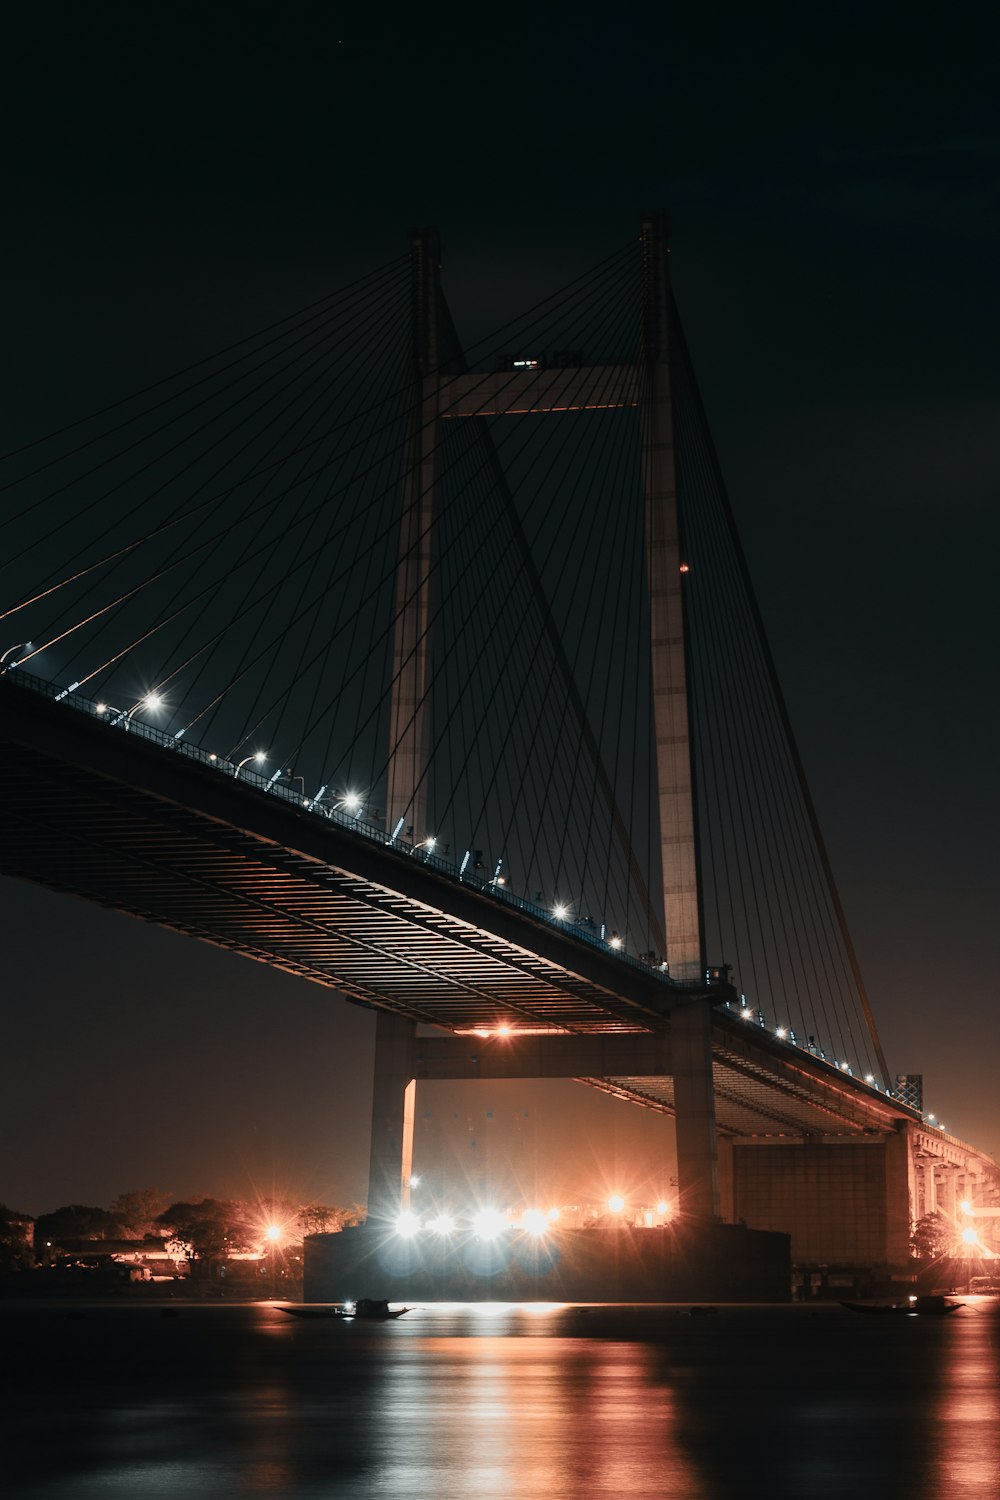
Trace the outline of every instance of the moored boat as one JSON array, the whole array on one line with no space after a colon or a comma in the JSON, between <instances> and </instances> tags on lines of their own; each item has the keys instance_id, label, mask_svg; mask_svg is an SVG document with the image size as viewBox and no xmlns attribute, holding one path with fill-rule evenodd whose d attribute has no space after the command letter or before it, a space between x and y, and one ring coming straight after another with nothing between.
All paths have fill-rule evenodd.
<instances>
[{"instance_id":1,"label":"moored boat","mask_svg":"<svg viewBox=\"0 0 1000 1500\"><path fill-rule=\"evenodd\" d=\"M966 1304L950 1300L941 1294L912 1295L902 1302L884 1303L869 1303L842 1301L840 1305L852 1311L869 1315L917 1316L922 1315L940 1316L953 1313Z\"/></svg>"},{"instance_id":2,"label":"moored boat","mask_svg":"<svg viewBox=\"0 0 1000 1500\"><path fill-rule=\"evenodd\" d=\"M327 1319L388 1321L397 1319L410 1310L407 1306L391 1309L387 1300L364 1298L335 1306L312 1304L281 1304L281 1310L293 1316L301 1318L323 1318Z\"/></svg>"}]
</instances>

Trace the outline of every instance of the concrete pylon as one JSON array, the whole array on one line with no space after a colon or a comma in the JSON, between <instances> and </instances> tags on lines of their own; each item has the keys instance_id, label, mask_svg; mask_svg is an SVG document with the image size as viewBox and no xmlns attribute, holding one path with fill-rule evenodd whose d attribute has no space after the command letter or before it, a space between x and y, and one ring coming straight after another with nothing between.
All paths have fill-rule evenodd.
<instances>
[{"instance_id":1,"label":"concrete pylon","mask_svg":"<svg viewBox=\"0 0 1000 1500\"><path fill-rule=\"evenodd\" d=\"M671 1053L673 1070L679 1201L682 1213L710 1218L720 1218L718 1155L711 1048L711 1010L704 1001L695 1001L671 1012Z\"/></svg>"},{"instance_id":2,"label":"concrete pylon","mask_svg":"<svg viewBox=\"0 0 1000 1500\"><path fill-rule=\"evenodd\" d=\"M414 842L421 842L431 834L427 823L427 772L430 742L430 708L429 704L432 547L438 438L441 311L440 277L441 245L436 230L415 230L411 236L411 312L410 391L403 445L389 733L387 828L390 837L412 826Z\"/></svg>"},{"instance_id":3,"label":"concrete pylon","mask_svg":"<svg viewBox=\"0 0 1000 1500\"><path fill-rule=\"evenodd\" d=\"M372 1114L368 1201L368 1221L394 1220L409 1206L413 1146L415 1092L415 1022L387 1011L379 1011L377 1015L373 1075Z\"/></svg>"},{"instance_id":4,"label":"concrete pylon","mask_svg":"<svg viewBox=\"0 0 1000 1500\"><path fill-rule=\"evenodd\" d=\"M694 772L689 719L686 625L683 592L687 572L677 491L670 361L671 319L666 215L647 215L642 222L642 340L639 401L646 510L646 551L651 633L651 679L659 828L667 959L672 980L701 986L706 973L699 883ZM671 1031L674 1065L679 1189L685 1212L718 1219L720 1213L709 1001L694 1001L671 1012Z\"/></svg>"}]
</instances>

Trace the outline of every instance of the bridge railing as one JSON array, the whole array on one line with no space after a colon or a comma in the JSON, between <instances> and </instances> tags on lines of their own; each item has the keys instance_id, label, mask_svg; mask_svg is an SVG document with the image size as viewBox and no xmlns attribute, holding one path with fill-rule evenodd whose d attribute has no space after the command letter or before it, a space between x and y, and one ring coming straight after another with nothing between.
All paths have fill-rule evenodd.
<instances>
[{"instance_id":1,"label":"bridge railing","mask_svg":"<svg viewBox=\"0 0 1000 1500\"><path fill-rule=\"evenodd\" d=\"M294 807L297 811L330 821L372 843L388 848L402 858L416 860L463 886L477 890L504 904L562 931L634 969L638 969L669 986L671 982L665 966L652 965L623 948L613 947L597 926L588 920L556 916L552 910L513 892L510 887L466 869L427 848L388 837L384 827L368 821L340 805L306 797L280 780L281 773L264 774L245 762L236 762L209 752L185 740L181 734L171 734L134 716L134 712L97 702L77 691L78 683L64 689L17 667L13 683L100 721L109 729L125 732L222 775L226 775Z\"/></svg>"}]
</instances>

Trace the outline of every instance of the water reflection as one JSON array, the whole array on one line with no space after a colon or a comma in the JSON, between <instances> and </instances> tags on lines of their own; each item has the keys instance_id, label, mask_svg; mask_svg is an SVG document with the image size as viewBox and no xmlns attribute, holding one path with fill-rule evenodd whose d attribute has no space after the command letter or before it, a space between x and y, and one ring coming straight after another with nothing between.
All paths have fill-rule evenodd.
<instances>
[{"instance_id":1,"label":"water reflection","mask_svg":"<svg viewBox=\"0 0 1000 1500\"><path fill-rule=\"evenodd\" d=\"M387 1325L295 1321L268 1307L188 1308L166 1321L152 1308L90 1308L80 1322L48 1307L0 1310L7 1365L20 1375L0 1413L7 1430L3 1474L12 1500L258 1500L401 1500L404 1496L597 1500L603 1496L793 1500L875 1494L882 1500L970 1500L1000 1491L1000 1403L996 1303L941 1319L865 1319L836 1308L721 1308L711 1316L692 1317L687 1308L437 1306Z\"/></svg>"},{"instance_id":2,"label":"water reflection","mask_svg":"<svg viewBox=\"0 0 1000 1500\"><path fill-rule=\"evenodd\" d=\"M927 1497L947 1496L949 1500L979 1500L1000 1490L1000 1329L994 1299L974 1299L965 1310L946 1319L948 1327L941 1354L940 1396L933 1428L931 1464L933 1477L927 1487Z\"/></svg>"},{"instance_id":3,"label":"water reflection","mask_svg":"<svg viewBox=\"0 0 1000 1500\"><path fill-rule=\"evenodd\" d=\"M681 1500L707 1493L695 1480L694 1464L675 1439L669 1396L657 1391L650 1352L643 1344L620 1342L594 1345L579 1339L492 1334L469 1338L464 1330L448 1336L431 1337L401 1348L379 1400L376 1419L384 1430L387 1450L399 1454L370 1479L370 1494L389 1497L431 1492L448 1500L455 1497L672 1495Z\"/></svg>"}]
</instances>

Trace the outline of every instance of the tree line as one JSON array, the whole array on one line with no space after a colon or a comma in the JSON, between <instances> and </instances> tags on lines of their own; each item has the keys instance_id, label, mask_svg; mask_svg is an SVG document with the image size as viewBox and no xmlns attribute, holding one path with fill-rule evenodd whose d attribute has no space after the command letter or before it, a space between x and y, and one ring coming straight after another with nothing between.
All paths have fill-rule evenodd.
<instances>
[{"instance_id":1,"label":"tree line","mask_svg":"<svg viewBox=\"0 0 1000 1500\"><path fill-rule=\"evenodd\" d=\"M154 1188L123 1192L107 1208L80 1204L67 1204L36 1218L0 1206L0 1269L19 1269L66 1248L79 1248L82 1242L128 1241L137 1243L171 1240L183 1241L199 1259L258 1251L271 1242L287 1250L298 1248L307 1234L334 1232L364 1221L365 1209L356 1203L347 1208L321 1204L297 1205L286 1199L255 1201L207 1197L170 1202L168 1194ZM25 1228L34 1222L34 1253ZM272 1225L279 1232L276 1242L267 1234Z\"/></svg>"}]
</instances>

